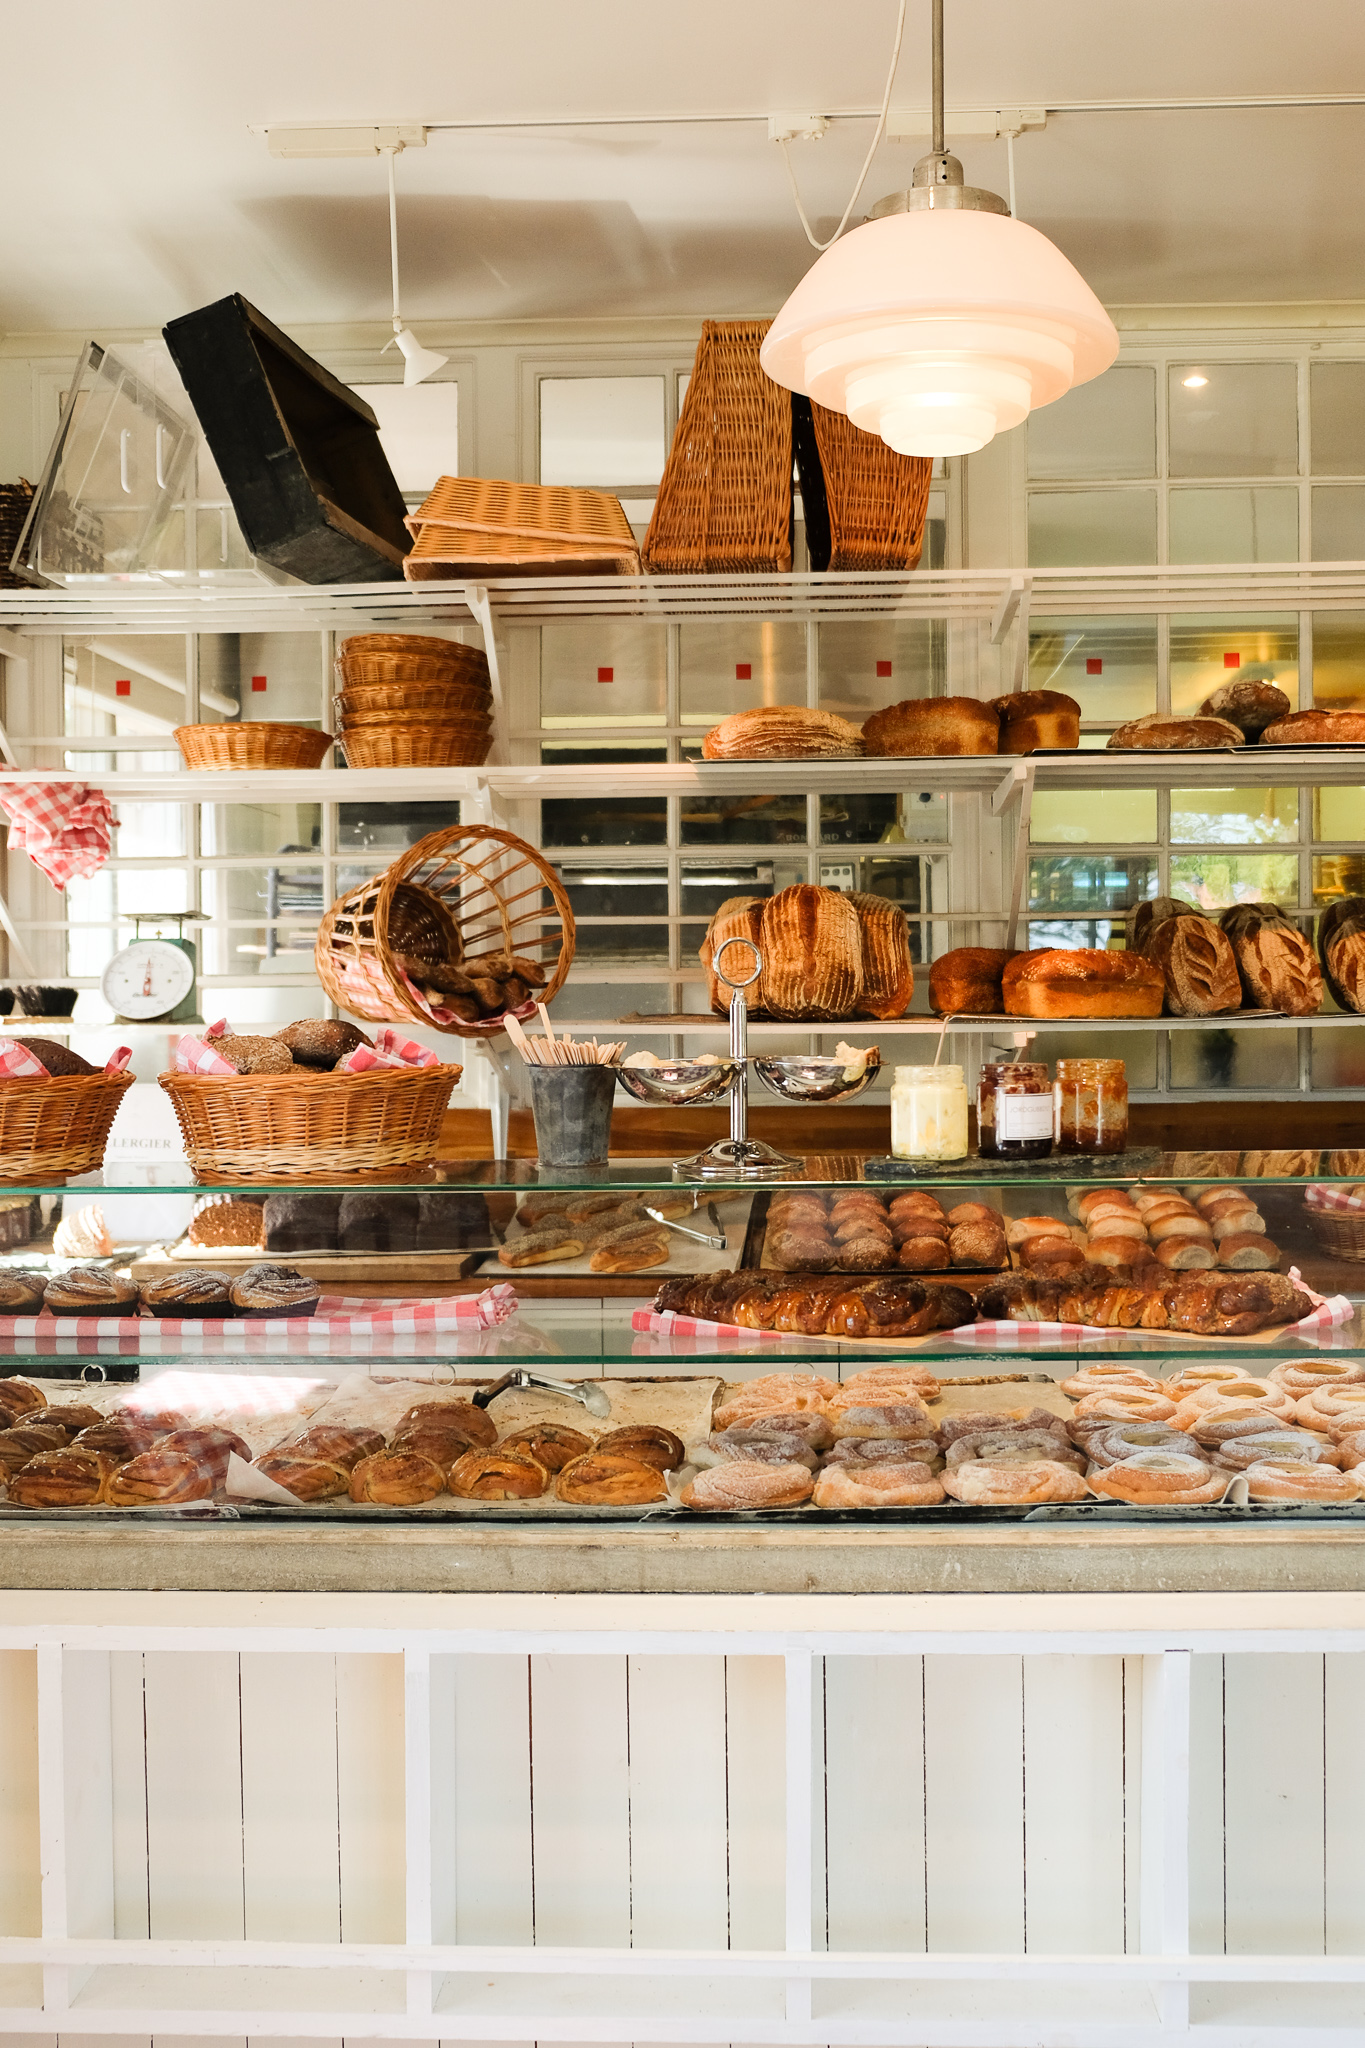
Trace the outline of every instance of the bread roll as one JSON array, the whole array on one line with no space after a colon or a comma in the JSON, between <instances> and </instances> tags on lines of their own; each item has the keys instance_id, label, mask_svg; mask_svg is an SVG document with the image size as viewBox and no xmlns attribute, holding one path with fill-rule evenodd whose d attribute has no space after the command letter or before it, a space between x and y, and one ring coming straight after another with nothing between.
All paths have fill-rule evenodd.
<instances>
[{"instance_id":1,"label":"bread roll","mask_svg":"<svg viewBox=\"0 0 1365 2048\"><path fill-rule=\"evenodd\" d=\"M1116 1268L1129 1268L1152 1262L1154 1255L1145 1238L1104 1234L1090 1239L1085 1247L1085 1258L1091 1263Z\"/></svg>"},{"instance_id":2,"label":"bread roll","mask_svg":"<svg viewBox=\"0 0 1365 2048\"><path fill-rule=\"evenodd\" d=\"M1154 965L1137 955L1093 949L1050 949L1016 956L1005 968L1002 982L1006 1015L1042 1017L1154 1017L1160 1015L1165 993L1164 977Z\"/></svg>"},{"instance_id":3,"label":"bread roll","mask_svg":"<svg viewBox=\"0 0 1365 2048\"><path fill-rule=\"evenodd\" d=\"M951 1232L948 1242L950 1260L953 1265L996 1269L1006 1264L1006 1247L1004 1233L996 1223L968 1222L955 1227Z\"/></svg>"},{"instance_id":4,"label":"bread roll","mask_svg":"<svg viewBox=\"0 0 1365 2048\"><path fill-rule=\"evenodd\" d=\"M1080 741L1080 707L1076 700L1060 692L1045 689L1020 691L993 699L993 707L1000 716L998 751L1003 754L1027 754L1039 749L1076 749Z\"/></svg>"},{"instance_id":5,"label":"bread roll","mask_svg":"<svg viewBox=\"0 0 1365 2048\"><path fill-rule=\"evenodd\" d=\"M1211 1016L1238 1010L1241 1006L1241 984L1232 943L1215 922L1197 915L1180 915L1152 926L1145 935L1141 951L1165 975L1166 1009L1174 1016Z\"/></svg>"},{"instance_id":6,"label":"bread roll","mask_svg":"<svg viewBox=\"0 0 1365 2048\"><path fill-rule=\"evenodd\" d=\"M1354 896L1340 899L1322 913L1317 927L1317 949L1327 987L1341 1009L1365 1015L1365 897Z\"/></svg>"},{"instance_id":7,"label":"bread roll","mask_svg":"<svg viewBox=\"0 0 1365 2048\"><path fill-rule=\"evenodd\" d=\"M1247 1006L1256 1009L1280 1011L1293 1016L1311 1015L1321 1008L1324 982L1310 943L1296 925L1272 903L1238 904L1223 912L1220 923L1232 944Z\"/></svg>"},{"instance_id":8,"label":"bread roll","mask_svg":"<svg viewBox=\"0 0 1365 2048\"><path fill-rule=\"evenodd\" d=\"M846 899L856 911L861 931L861 989L856 1005L858 1013L881 1019L902 1017L908 1010L915 987L907 921L901 907L879 896L865 892L848 892Z\"/></svg>"},{"instance_id":9,"label":"bread roll","mask_svg":"<svg viewBox=\"0 0 1365 2048\"><path fill-rule=\"evenodd\" d=\"M1212 1269L1217 1263L1217 1256L1213 1246L1207 1239L1187 1236L1173 1236L1156 1243L1152 1247L1156 1259L1163 1267L1178 1270Z\"/></svg>"},{"instance_id":10,"label":"bread roll","mask_svg":"<svg viewBox=\"0 0 1365 2048\"><path fill-rule=\"evenodd\" d=\"M864 752L861 730L855 725L828 712L795 706L764 706L731 715L705 734L702 750L704 760L857 758Z\"/></svg>"},{"instance_id":11,"label":"bread roll","mask_svg":"<svg viewBox=\"0 0 1365 2048\"><path fill-rule=\"evenodd\" d=\"M938 1237L917 1236L908 1239L900 1245L897 1254L897 1266L903 1272L922 1272L944 1270L951 1264L948 1244Z\"/></svg>"},{"instance_id":12,"label":"bread roll","mask_svg":"<svg viewBox=\"0 0 1365 2048\"><path fill-rule=\"evenodd\" d=\"M1230 1205L1210 1212L1204 1212L1210 1223L1214 1241L1219 1244L1227 1237L1249 1234L1263 1234L1265 1230L1264 1219L1253 1206Z\"/></svg>"},{"instance_id":13,"label":"bread roll","mask_svg":"<svg viewBox=\"0 0 1365 2048\"><path fill-rule=\"evenodd\" d=\"M1164 714L1149 714L1116 727L1107 743L1108 749L1167 751L1198 750L1230 750L1245 745L1244 734L1233 722L1219 717L1177 717Z\"/></svg>"},{"instance_id":14,"label":"bread roll","mask_svg":"<svg viewBox=\"0 0 1365 2048\"><path fill-rule=\"evenodd\" d=\"M961 947L941 955L931 966L929 980L929 1008L937 1015L1000 1015L1004 1011L1001 978L1006 965L1016 955L1005 949Z\"/></svg>"},{"instance_id":15,"label":"bread roll","mask_svg":"<svg viewBox=\"0 0 1365 2048\"><path fill-rule=\"evenodd\" d=\"M564 1466L557 1478L555 1490L560 1501L581 1505L638 1505L667 1499L667 1486L659 1469L639 1459L592 1451ZM737 1467L730 1465L722 1469L732 1473ZM808 1484L810 1476L807 1471L804 1475Z\"/></svg>"},{"instance_id":16,"label":"bread roll","mask_svg":"<svg viewBox=\"0 0 1365 2048\"><path fill-rule=\"evenodd\" d=\"M1019 1256L1025 1266L1031 1269L1046 1267L1069 1270L1077 1269L1087 1263L1087 1251L1071 1242L1052 1234L1026 1240L1017 1248Z\"/></svg>"},{"instance_id":17,"label":"bread roll","mask_svg":"<svg viewBox=\"0 0 1365 2048\"><path fill-rule=\"evenodd\" d=\"M1261 733L1261 744L1269 746L1295 746L1329 744L1365 744L1365 710L1305 710L1291 713L1269 725Z\"/></svg>"},{"instance_id":18,"label":"bread roll","mask_svg":"<svg viewBox=\"0 0 1365 2048\"><path fill-rule=\"evenodd\" d=\"M1186 1212L1172 1212L1153 1220L1148 1227L1149 1241L1158 1246L1169 1238L1188 1238L1213 1243L1213 1232L1211 1226L1194 1212L1190 1210Z\"/></svg>"},{"instance_id":19,"label":"bread roll","mask_svg":"<svg viewBox=\"0 0 1365 2048\"><path fill-rule=\"evenodd\" d=\"M763 1007L771 1017L794 1022L840 1019L851 1015L861 996L863 941L857 910L844 893L810 884L797 884L763 902L759 942L764 960Z\"/></svg>"},{"instance_id":20,"label":"bread roll","mask_svg":"<svg viewBox=\"0 0 1365 2048\"><path fill-rule=\"evenodd\" d=\"M728 1015L731 991L714 972L713 961L725 942L732 938L744 938L761 950L761 924L764 899L750 896L726 898L713 915L699 950L699 957L707 974L709 1002L712 1011L723 1016ZM723 964L732 976L741 977L751 970L753 959L745 948L735 948L725 956ZM761 1012L765 1004L762 977L747 988L747 1000L751 1012Z\"/></svg>"},{"instance_id":21,"label":"bread roll","mask_svg":"<svg viewBox=\"0 0 1365 2048\"><path fill-rule=\"evenodd\" d=\"M1113 1238L1128 1238L1134 1241L1144 1241L1147 1233L1144 1219L1135 1211L1130 1214L1108 1207L1103 1207L1092 1212L1087 1220L1087 1230L1091 1235Z\"/></svg>"},{"instance_id":22,"label":"bread roll","mask_svg":"<svg viewBox=\"0 0 1365 2048\"><path fill-rule=\"evenodd\" d=\"M1230 1233L1217 1243L1218 1265L1235 1270L1265 1270L1278 1269L1280 1262L1279 1248L1265 1235L1263 1223L1259 1232Z\"/></svg>"},{"instance_id":23,"label":"bread roll","mask_svg":"<svg viewBox=\"0 0 1365 2048\"><path fill-rule=\"evenodd\" d=\"M1240 729L1249 741L1256 741L1267 728L1290 712L1290 699L1271 681L1247 678L1230 680L1214 691L1199 707L1201 716L1230 721Z\"/></svg>"},{"instance_id":24,"label":"bread roll","mask_svg":"<svg viewBox=\"0 0 1365 2048\"><path fill-rule=\"evenodd\" d=\"M1010 1220L1006 1230L1007 1241L1011 1246L1024 1243L1029 1239L1049 1235L1059 1236L1063 1241L1071 1242L1070 1228L1063 1220L1046 1216L1029 1216Z\"/></svg>"},{"instance_id":25,"label":"bread roll","mask_svg":"<svg viewBox=\"0 0 1365 2048\"><path fill-rule=\"evenodd\" d=\"M941 696L907 700L873 714L865 721L862 731L866 753L871 756L912 757L994 754L999 751L999 716L993 705L965 696Z\"/></svg>"}]
</instances>

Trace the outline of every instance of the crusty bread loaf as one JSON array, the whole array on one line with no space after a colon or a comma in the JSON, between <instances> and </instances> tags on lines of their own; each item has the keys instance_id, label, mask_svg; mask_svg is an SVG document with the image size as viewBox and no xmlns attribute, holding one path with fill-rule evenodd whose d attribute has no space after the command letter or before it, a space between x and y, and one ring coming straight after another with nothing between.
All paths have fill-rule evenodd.
<instances>
[{"instance_id":1,"label":"crusty bread loaf","mask_svg":"<svg viewBox=\"0 0 1365 2048\"><path fill-rule=\"evenodd\" d=\"M1229 681L1214 691L1199 707L1201 716L1219 718L1235 724L1251 742L1257 740L1265 729L1288 714L1291 708L1289 697L1271 681L1243 678Z\"/></svg>"},{"instance_id":2,"label":"crusty bread loaf","mask_svg":"<svg viewBox=\"0 0 1365 2048\"><path fill-rule=\"evenodd\" d=\"M1150 927L1141 950L1144 956L1160 969L1165 979L1167 1010L1174 1016L1210 1016L1235 1011L1241 1007L1241 984L1232 944L1216 923L1204 917L1181 915Z\"/></svg>"},{"instance_id":3,"label":"crusty bread loaf","mask_svg":"<svg viewBox=\"0 0 1365 2048\"><path fill-rule=\"evenodd\" d=\"M761 922L764 899L745 896L726 899L713 915L699 950L699 956L707 974L709 1002L712 1011L722 1015L728 1014L731 990L717 977L713 967L714 956L729 938L745 938L761 948ZM727 955L723 964L736 979L748 975L753 959L744 948L735 948ZM750 1010L761 1010L763 1003L763 983L761 978L747 988L747 1000Z\"/></svg>"},{"instance_id":4,"label":"crusty bread loaf","mask_svg":"<svg viewBox=\"0 0 1365 2048\"><path fill-rule=\"evenodd\" d=\"M764 958L763 1007L771 1017L797 1022L845 1018L856 1009L862 990L862 931L856 908L842 892L809 884L796 884L763 902L759 943Z\"/></svg>"},{"instance_id":5,"label":"crusty bread loaf","mask_svg":"<svg viewBox=\"0 0 1365 2048\"><path fill-rule=\"evenodd\" d=\"M992 754L999 751L999 717L993 705L963 695L906 700L870 715L862 729L865 751L872 756L911 757Z\"/></svg>"},{"instance_id":6,"label":"crusty bread loaf","mask_svg":"<svg viewBox=\"0 0 1365 2048\"><path fill-rule=\"evenodd\" d=\"M1045 1017L1154 1017L1161 1014L1166 985L1161 970L1138 954L1090 949L1049 949L1015 956L1006 966L1002 979L1005 1015Z\"/></svg>"},{"instance_id":7,"label":"crusty bread loaf","mask_svg":"<svg viewBox=\"0 0 1365 2048\"><path fill-rule=\"evenodd\" d=\"M1020 691L993 699L993 705L1000 718L998 751L1004 754L1028 754L1040 748L1077 749L1080 739L1080 706L1074 699L1060 692L1045 689Z\"/></svg>"},{"instance_id":8,"label":"crusty bread loaf","mask_svg":"<svg viewBox=\"0 0 1365 2048\"><path fill-rule=\"evenodd\" d=\"M1007 962L1018 956L1008 950L977 947L963 947L950 950L932 963L929 979L929 1007L937 1015L1001 1015L1003 1010L1002 977Z\"/></svg>"},{"instance_id":9,"label":"crusty bread loaf","mask_svg":"<svg viewBox=\"0 0 1365 2048\"><path fill-rule=\"evenodd\" d=\"M1240 1158L1239 1171L1246 1177L1298 1178L1311 1176L1318 1171L1319 1154L1317 1150L1298 1149L1244 1150Z\"/></svg>"},{"instance_id":10,"label":"crusty bread loaf","mask_svg":"<svg viewBox=\"0 0 1365 2048\"><path fill-rule=\"evenodd\" d=\"M868 892L849 892L846 899L854 908L860 922L862 944L861 987L856 1004L858 1013L877 1018L899 1018L907 1012L914 992L914 975L906 917L898 905Z\"/></svg>"},{"instance_id":11,"label":"crusty bread loaf","mask_svg":"<svg viewBox=\"0 0 1365 2048\"><path fill-rule=\"evenodd\" d=\"M1238 726L1223 717L1181 717L1159 714L1148 714L1116 727L1107 743L1108 749L1170 751L1237 748L1245 744L1245 736Z\"/></svg>"},{"instance_id":12,"label":"crusty bread loaf","mask_svg":"<svg viewBox=\"0 0 1365 2048\"><path fill-rule=\"evenodd\" d=\"M1317 928L1318 955L1328 989L1340 1008L1365 1015L1365 897L1353 896L1340 899L1322 913Z\"/></svg>"},{"instance_id":13,"label":"crusty bread loaf","mask_svg":"<svg viewBox=\"0 0 1365 2048\"><path fill-rule=\"evenodd\" d=\"M1152 928L1170 918L1203 915L1196 906L1176 897L1159 897L1145 901L1137 906L1128 920L1128 944L1130 950L1144 951L1146 938Z\"/></svg>"},{"instance_id":14,"label":"crusty bread loaf","mask_svg":"<svg viewBox=\"0 0 1365 2048\"><path fill-rule=\"evenodd\" d=\"M731 715L704 735L702 751L705 760L799 759L804 758L856 758L864 752L861 730L857 726L829 712L797 706L780 705L759 707Z\"/></svg>"},{"instance_id":15,"label":"crusty bread loaf","mask_svg":"<svg viewBox=\"0 0 1365 2048\"><path fill-rule=\"evenodd\" d=\"M1332 710L1321 709L1293 712L1267 726L1261 734L1261 745L1293 746L1328 744L1365 744L1365 711L1352 709Z\"/></svg>"},{"instance_id":16,"label":"crusty bread loaf","mask_svg":"<svg viewBox=\"0 0 1365 2048\"><path fill-rule=\"evenodd\" d=\"M1279 1011L1296 1016L1313 1014L1321 1008L1324 984L1311 944L1295 924L1272 903L1238 904L1224 911L1219 922L1232 944L1247 1007Z\"/></svg>"}]
</instances>

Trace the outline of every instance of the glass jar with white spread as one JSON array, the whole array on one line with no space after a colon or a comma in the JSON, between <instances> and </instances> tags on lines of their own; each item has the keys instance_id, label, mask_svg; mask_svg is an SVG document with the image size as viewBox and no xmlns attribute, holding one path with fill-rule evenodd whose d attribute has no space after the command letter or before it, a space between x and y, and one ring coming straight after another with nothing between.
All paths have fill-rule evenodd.
<instances>
[{"instance_id":1,"label":"glass jar with white spread","mask_svg":"<svg viewBox=\"0 0 1365 2048\"><path fill-rule=\"evenodd\" d=\"M963 1067L947 1064L934 1066L896 1066L891 1096L892 1156L909 1160L950 1161L968 1156L968 1100Z\"/></svg>"}]
</instances>

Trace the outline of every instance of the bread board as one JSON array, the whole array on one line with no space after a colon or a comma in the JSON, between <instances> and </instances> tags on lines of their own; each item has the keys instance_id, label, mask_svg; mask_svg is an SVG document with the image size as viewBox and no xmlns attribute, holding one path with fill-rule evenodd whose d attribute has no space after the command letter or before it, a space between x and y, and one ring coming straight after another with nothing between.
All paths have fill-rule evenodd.
<instances>
[{"instance_id":1,"label":"bread board","mask_svg":"<svg viewBox=\"0 0 1365 2048\"><path fill-rule=\"evenodd\" d=\"M183 1242L171 1249L153 1245L128 1268L134 1281L149 1281L183 1271L186 1266L199 1266L235 1278L259 1262L282 1264L335 1290L367 1285L399 1290L409 1287L420 1290L468 1278L488 1254L487 1246L458 1251L383 1253L350 1253L322 1251L299 1253L270 1253L259 1249L194 1247Z\"/></svg>"},{"instance_id":2,"label":"bread board","mask_svg":"<svg viewBox=\"0 0 1365 2048\"><path fill-rule=\"evenodd\" d=\"M943 1162L911 1161L884 1154L865 1158L862 1173L867 1181L975 1181L998 1182L1036 1179L1040 1173L1050 1174L1061 1167L1069 1179L1130 1180L1155 1172L1163 1155L1156 1147L1132 1147L1119 1154L1058 1154L1046 1160L1005 1161L972 1155L962 1160Z\"/></svg>"}]
</instances>

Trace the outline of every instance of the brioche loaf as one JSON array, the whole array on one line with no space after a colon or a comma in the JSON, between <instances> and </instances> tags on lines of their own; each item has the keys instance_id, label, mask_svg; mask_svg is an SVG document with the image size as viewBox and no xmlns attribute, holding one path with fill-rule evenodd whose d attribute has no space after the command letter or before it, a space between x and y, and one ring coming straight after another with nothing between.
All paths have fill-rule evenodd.
<instances>
[{"instance_id":1,"label":"brioche loaf","mask_svg":"<svg viewBox=\"0 0 1365 2048\"><path fill-rule=\"evenodd\" d=\"M1219 749L1233 749L1246 743L1242 730L1229 719L1218 717L1178 717L1162 714L1149 714L1116 727L1106 744L1109 749L1167 751Z\"/></svg>"},{"instance_id":2,"label":"brioche loaf","mask_svg":"<svg viewBox=\"0 0 1365 2048\"><path fill-rule=\"evenodd\" d=\"M1261 734L1261 745L1294 746L1325 744L1365 744L1365 710L1306 710L1292 713L1268 725Z\"/></svg>"},{"instance_id":3,"label":"brioche loaf","mask_svg":"<svg viewBox=\"0 0 1365 2048\"><path fill-rule=\"evenodd\" d=\"M867 755L905 757L993 754L999 751L999 716L993 705L963 695L907 700L872 714L861 729Z\"/></svg>"},{"instance_id":4,"label":"brioche loaf","mask_svg":"<svg viewBox=\"0 0 1365 2048\"><path fill-rule=\"evenodd\" d=\"M1266 728L1288 714L1291 709L1289 697L1271 681L1243 677L1229 681L1214 691L1199 707L1200 715L1229 721L1238 727L1250 742L1257 740Z\"/></svg>"},{"instance_id":5,"label":"brioche loaf","mask_svg":"<svg viewBox=\"0 0 1365 2048\"><path fill-rule=\"evenodd\" d=\"M1219 922L1232 944L1247 1006L1296 1016L1312 1014L1321 1008L1324 982L1310 943L1297 926L1272 903L1237 904L1224 911Z\"/></svg>"},{"instance_id":6,"label":"brioche loaf","mask_svg":"<svg viewBox=\"0 0 1365 2048\"><path fill-rule=\"evenodd\" d=\"M764 961L763 1006L771 1016L788 1021L812 1021L849 1016L857 1005L862 985L862 932L857 910L844 893L810 884L797 884L766 900L762 905L760 945Z\"/></svg>"},{"instance_id":7,"label":"brioche loaf","mask_svg":"<svg viewBox=\"0 0 1365 2048\"><path fill-rule=\"evenodd\" d=\"M914 976L906 918L899 906L882 897L864 892L850 892L846 898L857 914L862 936L861 989L856 1005L858 1012L877 1018L900 1018L907 1011L913 994Z\"/></svg>"},{"instance_id":8,"label":"brioche loaf","mask_svg":"<svg viewBox=\"0 0 1365 2048\"><path fill-rule=\"evenodd\" d=\"M1197 915L1179 915L1149 927L1140 952L1164 974L1167 1010L1174 1016L1210 1016L1235 1011L1241 1007L1241 985L1232 943L1216 923Z\"/></svg>"},{"instance_id":9,"label":"brioche loaf","mask_svg":"<svg viewBox=\"0 0 1365 2048\"><path fill-rule=\"evenodd\" d=\"M1341 899L1324 911L1319 921L1317 933L1318 954L1327 988L1342 1009L1365 1014L1365 897L1355 896Z\"/></svg>"},{"instance_id":10,"label":"brioche loaf","mask_svg":"<svg viewBox=\"0 0 1365 2048\"><path fill-rule=\"evenodd\" d=\"M1007 962L1020 956L1002 948L962 947L950 950L932 963L929 979L929 1007L936 1015L1000 1015L1003 1010L1002 977Z\"/></svg>"},{"instance_id":11,"label":"brioche loaf","mask_svg":"<svg viewBox=\"0 0 1365 2048\"><path fill-rule=\"evenodd\" d=\"M731 715L709 731L702 742L704 760L798 759L805 758L856 758L865 751L859 727L831 713L797 706L762 706Z\"/></svg>"},{"instance_id":12,"label":"brioche loaf","mask_svg":"<svg viewBox=\"0 0 1365 2048\"><path fill-rule=\"evenodd\" d=\"M993 706L1000 718L998 751L1004 754L1028 754L1040 748L1076 749L1080 740L1080 706L1073 698L1053 690L1017 691L994 699Z\"/></svg>"},{"instance_id":13,"label":"brioche loaf","mask_svg":"<svg viewBox=\"0 0 1365 2048\"><path fill-rule=\"evenodd\" d=\"M1166 987L1161 970L1138 954L1093 949L1048 949L1015 956L1005 967L1002 980L1005 1015L1043 1017L1154 1017L1161 1014Z\"/></svg>"}]
</instances>

